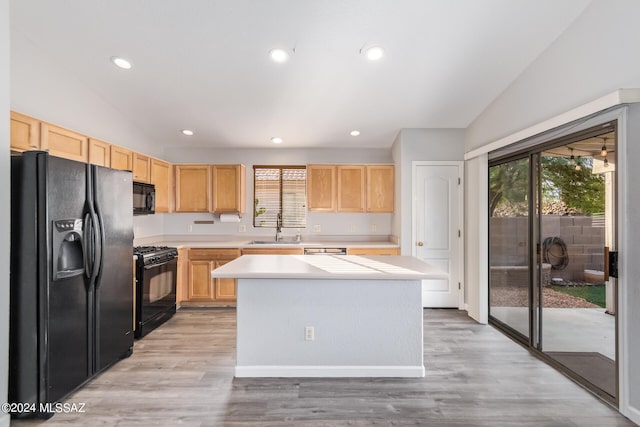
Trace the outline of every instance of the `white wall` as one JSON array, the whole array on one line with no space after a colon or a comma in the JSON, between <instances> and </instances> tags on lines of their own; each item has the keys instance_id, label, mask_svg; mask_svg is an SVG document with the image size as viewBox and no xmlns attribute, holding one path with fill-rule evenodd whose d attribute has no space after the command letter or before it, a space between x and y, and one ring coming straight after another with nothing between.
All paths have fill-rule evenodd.
<instances>
[{"instance_id":1,"label":"white wall","mask_svg":"<svg viewBox=\"0 0 640 427\"><path fill-rule=\"evenodd\" d=\"M469 316L480 323L488 323L488 246L487 235L481 231L486 229L488 222L488 166L487 154L466 161L465 170L465 270L464 276L465 290L465 301Z\"/></svg>"},{"instance_id":2,"label":"white wall","mask_svg":"<svg viewBox=\"0 0 640 427\"><path fill-rule=\"evenodd\" d=\"M11 109L117 145L121 145L146 154L159 157L161 153L161 141L151 141L136 127L130 118L122 114L97 94L90 90L70 72L57 66L48 58L48 54L35 46L18 31L14 30L11 35Z\"/></svg>"},{"instance_id":3,"label":"white wall","mask_svg":"<svg viewBox=\"0 0 640 427\"><path fill-rule=\"evenodd\" d=\"M391 234L400 238L401 238L402 228L402 217L401 210L403 194L402 177L402 131L399 131L392 145L391 150L392 157L395 168L395 178L394 182L395 186L394 212L392 216L391 230ZM399 243L402 244L402 238Z\"/></svg>"},{"instance_id":4,"label":"white wall","mask_svg":"<svg viewBox=\"0 0 640 427\"><path fill-rule=\"evenodd\" d=\"M9 38L9 0L0 0L0 114L3 118L0 122L0 276L0 336L0 404L7 403L8 375L8 342L9 320L9 285L10 281L9 270L10 248L10 158L9 125ZM0 427L7 427L10 423L9 415L0 411Z\"/></svg>"},{"instance_id":5,"label":"white wall","mask_svg":"<svg viewBox=\"0 0 640 427\"><path fill-rule=\"evenodd\" d=\"M246 166L247 204L248 211L243 217L240 223L220 223L213 214L199 214L181 213L164 215L164 234L188 234L188 226L192 225L192 233L202 235L228 235L238 233L238 225L246 225L246 235L274 236L274 228L252 228L253 217L250 210L253 205L253 165L302 165L316 163L392 163L391 153L389 149L353 149L349 148L333 149L289 149L275 146L271 148L254 149L168 148L163 156L169 161L176 163L195 163L226 164L241 163ZM307 217L307 228L302 230L303 236L358 236L374 234L386 237L391 234L391 214L318 213L310 212ZM215 220L213 225L193 225L194 220ZM283 229L283 236L296 235L295 229ZM320 225L321 233L313 233L313 225ZM146 220L142 217L136 221L139 226ZM371 228L375 224L377 233L372 233Z\"/></svg>"},{"instance_id":6,"label":"white wall","mask_svg":"<svg viewBox=\"0 0 640 427\"><path fill-rule=\"evenodd\" d=\"M623 386L621 408L623 413L636 423L640 424L640 334L638 334L638 325L640 325L640 284L637 279L640 275L640 219L638 215L640 211L640 196L637 185L640 180L640 170L637 166L640 161L640 105L636 104L628 109L626 133L626 141L627 145L626 154L621 160L625 162L626 177L622 197L622 203L623 235L619 236L621 241L620 252L620 269L622 273L619 292L619 300L621 308L619 312L623 318L621 322L620 334L622 342L622 354L623 371L627 376L626 387Z\"/></svg>"},{"instance_id":7,"label":"white wall","mask_svg":"<svg viewBox=\"0 0 640 427\"><path fill-rule=\"evenodd\" d=\"M402 255L411 255L412 211L412 161L462 161L464 154L464 129L402 129L399 144L400 159L397 158L398 148L398 140L393 145L395 166L400 170L400 192L395 192L400 204L396 206L396 217L394 221L394 234L400 235L400 247Z\"/></svg>"},{"instance_id":8,"label":"white wall","mask_svg":"<svg viewBox=\"0 0 640 427\"><path fill-rule=\"evenodd\" d=\"M636 52L635 46L640 38L640 28L637 24L637 18L640 14L640 2L633 0L595 0L557 40L472 123L465 135L465 152L470 151L582 105L621 88L640 87L640 57ZM640 424L640 376L637 367L640 356L640 337L635 329L640 322L640 294L637 283L630 280L627 289L627 310L622 316L622 350L628 352L620 357L629 364L624 370L627 377L623 382L621 412ZM628 203L620 225L624 227L623 234L631 244L626 248L627 254L621 253L621 264L628 267L627 278L638 277L640 269L633 261L640 258L640 223L636 213L640 208L637 190L632 183L640 181L639 168L629 168L628 188L621 203ZM483 322L487 301L482 295L486 290L486 261L476 264L470 251L467 257L466 271L467 279L478 278L469 294L469 312L475 319ZM480 255L486 246L487 228L486 222L478 221L477 227L469 227L475 218L480 218L488 211L486 199L471 203L473 187L467 186L467 237L468 251L477 250ZM640 160L640 115L636 112L630 116L628 147L625 157L631 166ZM471 159L467 164L467 183L486 181L486 168L483 159ZM475 307L471 307L473 294L481 296Z\"/></svg>"},{"instance_id":9,"label":"white wall","mask_svg":"<svg viewBox=\"0 0 640 427\"><path fill-rule=\"evenodd\" d=\"M466 152L581 105L621 88L640 87L640 57L637 53L637 43L640 38L640 26L637 21L640 14L640 2L636 0L594 0L567 30L516 79L469 127L465 137Z\"/></svg>"}]
</instances>

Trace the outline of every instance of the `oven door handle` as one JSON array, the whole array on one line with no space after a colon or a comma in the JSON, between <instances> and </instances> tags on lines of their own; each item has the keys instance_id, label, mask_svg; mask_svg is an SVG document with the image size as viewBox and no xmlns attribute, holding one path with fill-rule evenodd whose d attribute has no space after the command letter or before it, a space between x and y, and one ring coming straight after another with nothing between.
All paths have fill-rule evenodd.
<instances>
[{"instance_id":1,"label":"oven door handle","mask_svg":"<svg viewBox=\"0 0 640 427\"><path fill-rule=\"evenodd\" d=\"M152 269L160 266L168 264L172 262L177 262L177 259L175 258L172 259L162 263L157 264L145 265L144 268L146 270Z\"/></svg>"}]
</instances>

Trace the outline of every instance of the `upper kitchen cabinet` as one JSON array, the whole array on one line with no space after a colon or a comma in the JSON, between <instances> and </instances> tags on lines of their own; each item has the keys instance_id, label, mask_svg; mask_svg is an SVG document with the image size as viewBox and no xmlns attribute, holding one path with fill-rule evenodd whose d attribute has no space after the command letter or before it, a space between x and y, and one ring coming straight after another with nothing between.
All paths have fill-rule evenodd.
<instances>
[{"instance_id":1,"label":"upper kitchen cabinet","mask_svg":"<svg viewBox=\"0 0 640 427\"><path fill-rule=\"evenodd\" d=\"M111 168L115 169L131 171L133 162L133 152L125 148L113 145L111 145Z\"/></svg>"},{"instance_id":2,"label":"upper kitchen cabinet","mask_svg":"<svg viewBox=\"0 0 640 427\"><path fill-rule=\"evenodd\" d=\"M172 169L171 164L157 159L152 158L150 161L150 181L155 187L156 192L155 205L155 213L164 213L171 212L172 188Z\"/></svg>"},{"instance_id":3,"label":"upper kitchen cabinet","mask_svg":"<svg viewBox=\"0 0 640 427\"><path fill-rule=\"evenodd\" d=\"M244 165L214 165L212 168L212 211L215 213L236 213L241 214L246 211L246 204L245 179L246 171Z\"/></svg>"},{"instance_id":4,"label":"upper kitchen cabinet","mask_svg":"<svg viewBox=\"0 0 640 427\"><path fill-rule=\"evenodd\" d=\"M338 165L336 169L337 173L337 212L365 212L365 165Z\"/></svg>"},{"instance_id":5,"label":"upper kitchen cabinet","mask_svg":"<svg viewBox=\"0 0 640 427\"><path fill-rule=\"evenodd\" d=\"M336 165L307 165L307 185L308 211L327 212L335 212L337 207L336 198Z\"/></svg>"},{"instance_id":6,"label":"upper kitchen cabinet","mask_svg":"<svg viewBox=\"0 0 640 427\"><path fill-rule=\"evenodd\" d=\"M11 111L10 116L10 146L12 151L20 151L38 150L40 147L40 121L31 117Z\"/></svg>"},{"instance_id":7,"label":"upper kitchen cabinet","mask_svg":"<svg viewBox=\"0 0 640 427\"><path fill-rule=\"evenodd\" d=\"M376 213L389 213L394 211L394 165L366 165L366 186L367 190L366 205L367 212Z\"/></svg>"},{"instance_id":8,"label":"upper kitchen cabinet","mask_svg":"<svg viewBox=\"0 0 640 427\"><path fill-rule=\"evenodd\" d=\"M53 156L65 158L86 163L88 162L88 138L80 134L54 125L42 122L41 125L41 141L40 148L47 151Z\"/></svg>"},{"instance_id":9,"label":"upper kitchen cabinet","mask_svg":"<svg viewBox=\"0 0 640 427\"><path fill-rule=\"evenodd\" d=\"M210 165L175 165L175 176L176 192L175 197L176 207L175 212L210 212L210 206L211 182Z\"/></svg>"},{"instance_id":10,"label":"upper kitchen cabinet","mask_svg":"<svg viewBox=\"0 0 640 427\"><path fill-rule=\"evenodd\" d=\"M109 143L98 140L93 138L89 138L89 163L105 167L111 167L110 157L111 151L111 146Z\"/></svg>"},{"instance_id":11,"label":"upper kitchen cabinet","mask_svg":"<svg viewBox=\"0 0 640 427\"><path fill-rule=\"evenodd\" d=\"M133 177L133 181L146 183L150 183L150 157L134 152L132 160L133 161L132 168Z\"/></svg>"}]
</instances>

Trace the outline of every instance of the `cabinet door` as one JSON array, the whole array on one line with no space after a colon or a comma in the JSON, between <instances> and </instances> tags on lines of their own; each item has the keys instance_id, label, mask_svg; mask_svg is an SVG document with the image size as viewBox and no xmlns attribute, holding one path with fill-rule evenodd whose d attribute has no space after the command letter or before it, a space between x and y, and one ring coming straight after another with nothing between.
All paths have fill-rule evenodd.
<instances>
[{"instance_id":1,"label":"cabinet door","mask_svg":"<svg viewBox=\"0 0 640 427\"><path fill-rule=\"evenodd\" d=\"M394 247L390 247L388 248L347 248L347 255L363 255L380 256L384 255L391 256L395 256L399 254L398 248Z\"/></svg>"},{"instance_id":2,"label":"cabinet door","mask_svg":"<svg viewBox=\"0 0 640 427\"><path fill-rule=\"evenodd\" d=\"M11 150L18 151L38 150L40 147L40 121L25 115L11 111L10 116L10 142Z\"/></svg>"},{"instance_id":3,"label":"cabinet door","mask_svg":"<svg viewBox=\"0 0 640 427\"><path fill-rule=\"evenodd\" d=\"M210 167L207 165L176 165L175 169L176 191L176 212L210 212Z\"/></svg>"},{"instance_id":4,"label":"cabinet door","mask_svg":"<svg viewBox=\"0 0 640 427\"><path fill-rule=\"evenodd\" d=\"M382 213L386 212L390 213L394 211L394 165L366 165L366 172L367 196L366 200L367 212Z\"/></svg>"},{"instance_id":5,"label":"cabinet door","mask_svg":"<svg viewBox=\"0 0 640 427\"><path fill-rule=\"evenodd\" d=\"M107 167L111 167L110 157L111 149L110 144L93 138L89 138L89 163L96 165Z\"/></svg>"},{"instance_id":6,"label":"cabinet door","mask_svg":"<svg viewBox=\"0 0 640 427\"><path fill-rule=\"evenodd\" d=\"M189 261L189 283L188 296L189 300L207 300L211 301L215 298L214 283L214 279L211 278L211 272L214 267L214 262L210 261L204 261L197 260L193 261Z\"/></svg>"},{"instance_id":7,"label":"cabinet door","mask_svg":"<svg viewBox=\"0 0 640 427\"><path fill-rule=\"evenodd\" d=\"M228 278L216 278L215 281L215 298L218 300L236 300L236 279ZM225 264L230 261L215 261L215 269Z\"/></svg>"},{"instance_id":8,"label":"cabinet door","mask_svg":"<svg viewBox=\"0 0 640 427\"><path fill-rule=\"evenodd\" d=\"M212 168L212 211L216 213L244 213L246 209L245 176L246 171L244 165L214 165Z\"/></svg>"},{"instance_id":9,"label":"cabinet door","mask_svg":"<svg viewBox=\"0 0 640 427\"><path fill-rule=\"evenodd\" d=\"M336 169L335 165L307 165L307 185L308 211L329 212L336 212Z\"/></svg>"},{"instance_id":10,"label":"cabinet door","mask_svg":"<svg viewBox=\"0 0 640 427\"><path fill-rule=\"evenodd\" d=\"M171 212L171 198L172 188L171 173L172 169L170 164L156 159L151 159L150 164L150 182L155 185L156 192L155 207L155 211L159 213L167 212Z\"/></svg>"},{"instance_id":11,"label":"cabinet door","mask_svg":"<svg viewBox=\"0 0 640 427\"><path fill-rule=\"evenodd\" d=\"M41 149L46 150L53 156L65 158L86 163L88 162L88 137L69 130L53 125L46 123L41 123Z\"/></svg>"},{"instance_id":12,"label":"cabinet door","mask_svg":"<svg viewBox=\"0 0 640 427\"><path fill-rule=\"evenodd\" d=\"M137 182L150 183L150 158L142 154L133 151L133 164L132 166L133 180Z\"/></svg>"},{"instance_id":13,"label":"cabinet door","mask_svg":"<svg viewBox=\"0 0 640 427\"><path fill-rule=\"evenodd\" d=\"M337 179L338 190L337 212L365 212L365 165L339 165L337 168Z\"/></svg>"},{"instance_id":14,"label":"cabinet door","mask_svg":"<svg viewBox=\"0 0 640 427\"><path fill-rule=\"evenodd\" d=\"M122 147L111 145L111 168L121 170L132 171L132 151Z\"/></svg>"}]
</instances>

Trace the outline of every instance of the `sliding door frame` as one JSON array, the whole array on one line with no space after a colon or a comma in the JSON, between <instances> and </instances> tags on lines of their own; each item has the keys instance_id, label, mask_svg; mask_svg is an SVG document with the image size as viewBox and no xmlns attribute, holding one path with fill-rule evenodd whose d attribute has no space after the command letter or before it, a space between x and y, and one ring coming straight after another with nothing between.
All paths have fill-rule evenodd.
<instances>
[{"instance_id":1,"label":"sliding door frame","mask_svg":"<svg viewBox=\"0 0 640 427\"><path fill-rule=\"evenodd\" d=\"M488 159L488 168L508 162L525 158L529 159L528 207L529 243L529 329L528 338L508 325L491 315L491 268L488 269L488 293L489 323L526 348L534 355L615 407L619 406L621 391L620 371L621 367L621 350L619 324L621 315L620 311L619 288L620 280L616 278L615 295L616 310L615 317L615 369L616 395L612 396L602 390L567 368L542 351L542 318L543 314L542 305L541 219L540 210L542 200L541 169L541 155L543 151L562 146L614 131L617 155L615 174L615 186L614 203L616 207L614 232L617 250L621 250L622 241L619 237L620 201L621 184L619 166L623 159L621 153L624 153L624 143L619 131L618 117L590 127L557 137L549 136L546 140L519 150L512 150L507 154ZM490 216L488 216L487 231L488 229L487 250L491 261L491 239Z\"/></svg>"}]
</instances>

